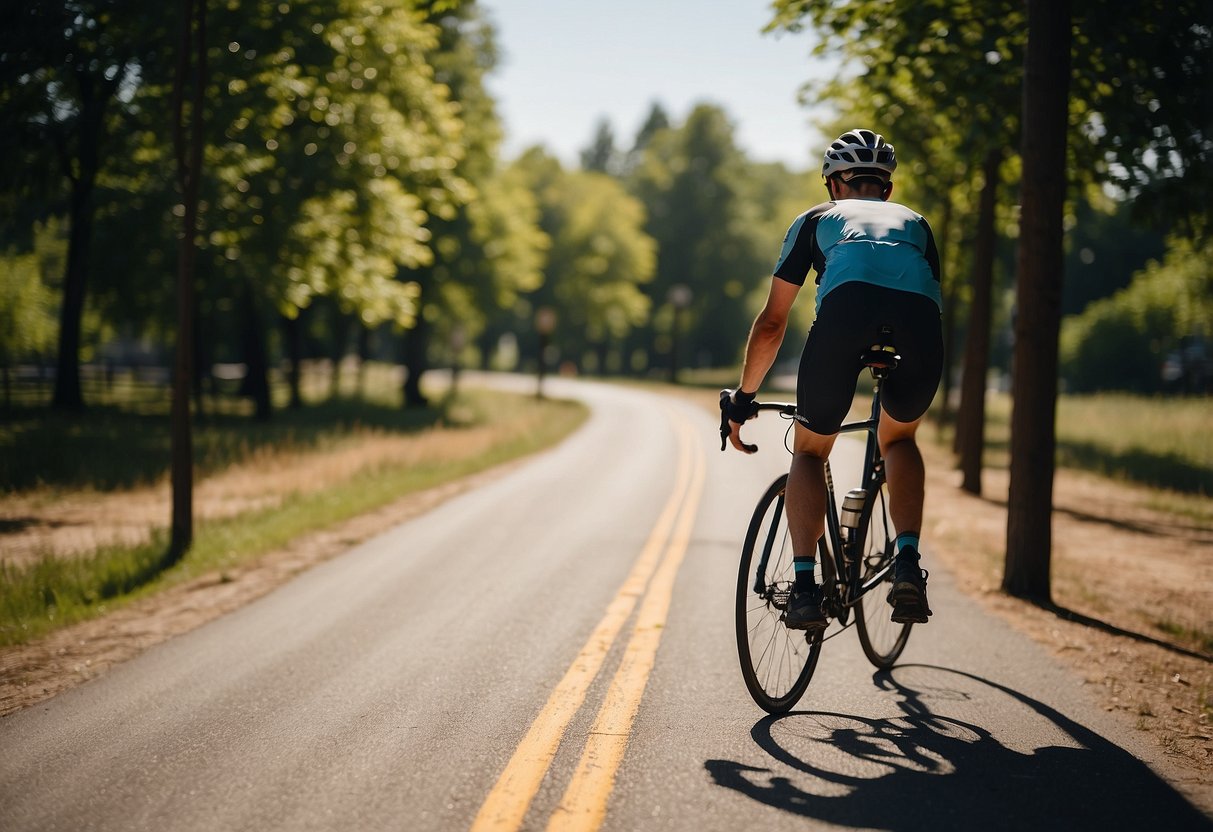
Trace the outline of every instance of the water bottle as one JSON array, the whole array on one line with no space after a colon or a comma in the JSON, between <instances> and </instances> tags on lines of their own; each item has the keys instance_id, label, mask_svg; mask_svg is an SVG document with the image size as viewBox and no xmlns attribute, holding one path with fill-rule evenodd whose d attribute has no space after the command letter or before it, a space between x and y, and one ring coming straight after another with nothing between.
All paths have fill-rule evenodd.
<instances>
[{"instance_id":1,"label":"water bottle","mask_svg":"<svg viewBox=\"0 0 1213 832\"><path fill-rule=\"evenodd\" d=\"M867 496L866 491L861 488L853 488L844 497L840 517L840 525L854 532L859 526L860 518Z\"/></svg>"}]
</instances>

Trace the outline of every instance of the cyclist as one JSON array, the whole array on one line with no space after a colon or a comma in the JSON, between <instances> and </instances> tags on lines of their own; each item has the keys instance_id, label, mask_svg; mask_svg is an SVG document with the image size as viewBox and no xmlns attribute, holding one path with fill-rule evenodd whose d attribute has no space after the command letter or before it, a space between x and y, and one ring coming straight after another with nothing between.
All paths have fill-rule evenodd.
<instances>
[{"instance_id":1,"label":"cyclist","mask_svg":"<svg viewBox=\"0 0 1213 832\"><path fill-rule=\"evenodd\" d=\"M890 601L893 621L925 623L931 614L926 595L926 572L920 568L919 543L924 497L924 465L914 435L937 389L942 370L940 263L930 226L921 215L890 199L897 162L893 146L872 130L856 129L843 134L825 151L822 174L830 198L797 217L788 229L771 282L768 299L749 332L740 382L728 405L732 446L746 453L753 452L740 439L741 424L754 416L753 399L782 345L790 309L811 267L816 273L816 318L807 336L799 367L793 456L786 488L786 511L793 546L796 577L785 619L787 627L815 631L828 625L821 607L822 593L813 576L818 541L824 533L826 489L823 467L852 401L864 351L891 338L902 358L897 370L884 381L878 439L885 462L890 498L890 515L897 534Z\"/></svg>"}]
</instances>

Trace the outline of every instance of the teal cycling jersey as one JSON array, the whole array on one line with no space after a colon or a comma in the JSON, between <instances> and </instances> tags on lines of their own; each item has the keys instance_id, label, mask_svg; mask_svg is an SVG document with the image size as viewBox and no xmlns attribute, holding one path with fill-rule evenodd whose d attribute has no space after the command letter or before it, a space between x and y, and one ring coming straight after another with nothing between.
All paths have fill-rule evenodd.
<instances>
[{"instance_id":1,"label":"teal cycling jersey","mask_svg":"<svg viewBox=\"0 0 1213 832\"><path fill-rule=\"evenodd\" d=\"M828 293L844 283L859 281L927 296L942 308L939 259L932 232L925 218L903 205L878 199L844 199L817 205L794 220L785 236L781 253L773 274L781 279L803 286L811 267L817 274L817 309Z\"/></svg>"}]
</instances>

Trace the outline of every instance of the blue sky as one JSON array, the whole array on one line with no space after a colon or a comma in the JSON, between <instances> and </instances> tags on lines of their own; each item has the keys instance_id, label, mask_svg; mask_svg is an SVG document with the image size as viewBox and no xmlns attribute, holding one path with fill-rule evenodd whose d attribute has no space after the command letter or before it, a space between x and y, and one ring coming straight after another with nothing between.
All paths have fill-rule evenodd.
<instances>
[{"instance_id":1,"label":"blue sky","mask_svg":"<svg viewBox=\"0 0 1213 832\"><path fill-rule=\"evenodd\" d=\"M589 144L600 118L609 118L619 146L628 147L655 99L661 102L674 121L681 121L696 102L707 101L721 106L734 121L737 142L753 160L782 161L798 169L816 166L822 139L813 123L813 113L797 103L797 91L804 83L827 76L833 70L810 58L811 34L761 34L770 17L769 0L618 0L606 3L583 0L481 0L497 30L502 62L487 84L498 99L507 130L506 153L511 156L533 144L543 144L568 164L576 163L579 151Z\"/></svg>"}]
</instances>

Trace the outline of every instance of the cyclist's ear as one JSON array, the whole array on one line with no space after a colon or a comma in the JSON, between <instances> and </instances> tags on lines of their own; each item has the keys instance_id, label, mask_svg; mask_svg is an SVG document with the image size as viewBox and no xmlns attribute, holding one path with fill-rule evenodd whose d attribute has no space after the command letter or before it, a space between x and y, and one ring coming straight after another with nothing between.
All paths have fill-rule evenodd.
<instances>
[{"instance_id":1,"label":"cyclist's ear","mask_svg":"<svg viewBox=\"0 0 1213 832\"><path fill-rule=\"evenodd\" d=\"M883 188L882 193L882 200L887 201L890 197L893 191L894 185L891 180L886 182Z\"/></svg>"}]
</instances>

